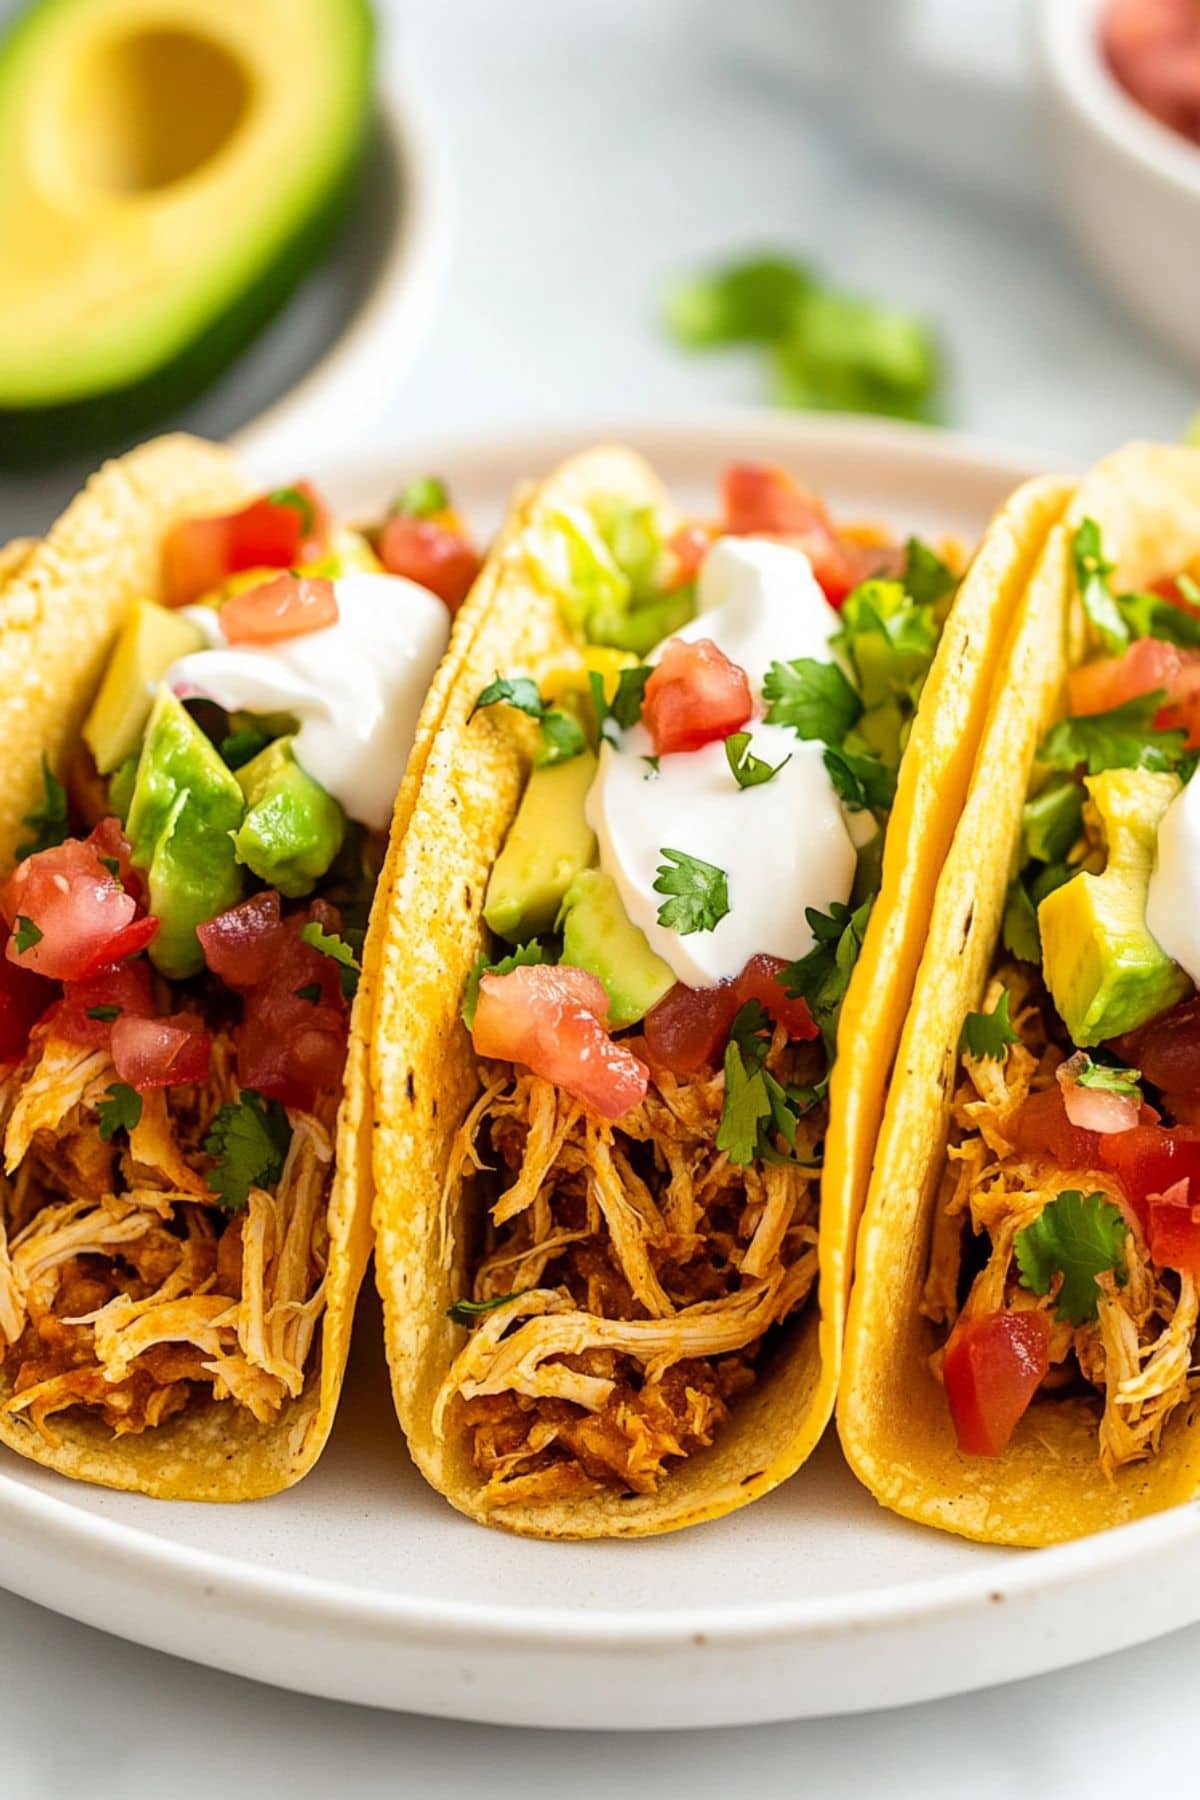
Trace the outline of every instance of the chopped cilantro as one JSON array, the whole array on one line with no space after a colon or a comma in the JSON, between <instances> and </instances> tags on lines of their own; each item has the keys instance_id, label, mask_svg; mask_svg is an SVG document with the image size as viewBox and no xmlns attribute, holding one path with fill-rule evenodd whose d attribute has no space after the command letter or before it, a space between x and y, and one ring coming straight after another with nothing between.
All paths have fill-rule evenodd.
<instances>
[{"instance_id":1,"label":"chopped cilantro","mask_svg":"<svg viewBox=\"0 0 1200 1800\"><path fill-rule=\"evenodd\" d=\"M120 884L120 863L117 858L101 855L99 861L112 877Z\"/></svg>"},{"instance_id":2,"label":"chopped cilantro","mask_svg":"<svg viewBox=\"0 0 1200 1800\"><path fill-rule=\"evenodd\" d=\"M1200 618L1159 594L1139 590L1118 596L1116 603L1132 638L1153 637L1183 648L1200 648ZM1184 585L1188 578L1182 577L1178 583L1184 598L1189 598Z\"/></svg>"},{"instance_id":3,"label":"chopped cilantro","mask_svg":"<svg viewBox=\"0 0 1200 1800\"><path fill-rule=\"evenodd\" d=\"M1182 730L1157 730L1154 725L1154 717L1167 698L1164 692L1159 691L1132 699L1109 711L1061 719L1051 730L1038 750L1038 761L1052 769L1074 769L1083 764L1092 775L1111 768L1141 768L1160 771L1176 769L1185 757L1186 733Z\"/></svg>"},{"instance_id":4,"label":"chopped cilantro","mask_svg":"<svg viewBox=\"0 0 1200 1800\"><path fill-rule=\"evenodd\" d=\"M735 1165L744 1166L756 1160L775 1161L792 1160L781 1156L771 1139L780 1134L794 1150L799 1112L788 1090L764 1067L771 1037L770 1021L760 1002L752 1000L744 1004L735 1016L725 1054L725 1096L715 1144Z\"/></svg>"},{"instance_id":5,"label":"chopped cilantro","mask_svg":"<svg viewBox=\"0 0 1200 1800\"><path fill-rule=\"evenodd\" d=\"M311 1004L319 1003L322 991L319 983L314 982L303 985L295 990L295 996Z\"/></svg>"},{"instance_id":6,"label":"chopped cilantro","mask_svg":"<svg viewBox=\"0 0 1200 1800\"><path fill-rule=\"evenodd\" d=\"M15 942L19 953L23 954L42 940L43 932L27 915L17 915L14 933Z\"/></svg>"},{"instance_id":7,"label":"chopped cilantro","mask_svg":"<svg viewBox=\"0 0 1200 1800\"><path fill-rule=\"evenodd\" d=\"M652 780L657 778L660 772L660 764L661 758L657 755L646 755L641 759L647 766L647 773L642 779L647 780Z\"/></svg>"},{"instance_id":8,"label":"chopped cilantro","mask_svg":"<svg viewBox=\"0 0 1200 1800\"><path fill-rule=\"evenodd\" d=\"M1110 1270L1123 1285L1127 1274L1125 1247L1127 1227L1120 1209L1098 1191L1085 1196L1079 1190L1066 1190L1049 1202L1031 1224L1015 1234L1014 1247L1021 1285L1040 1296L1050 1292L1056 1277L1062 1277L1056 1296L1056 1316L1076 1327L1097 1319L1099 1296L1096 1277Z\"/></svg>"},{"instance_id":9,"label":"chopped cilantro","mask_svg":"<svg viewBox=\"0 0 1200 1800\"><path fill-rule=\"evenodd\" d=\"M856 754L827 745L824 751L824 763L836 792L846 807L852 811L889 809L895 797L896 775L875 753Z\"/></svg>"},{"instance_id":10,"label":"chopped cilantro","mask_svg":"<svg viewBox=\"0 0 1200 1800\"><path fill-rule=\"evenodd\" d=\"M544 712L540 724L540 739L533 758L536 767L551 766L568 761L582 754L587 748L587 738L577 720L569 714L555 709L549 709Z\"/></svg>"},{"instance_id":11,"label":"chopped cilantro","mask_svg":"<svg viewBox=\"0 0 1200 1800\"><path fill-rule=\"evenodd\" d=\"M18 862L64 841L68 831L68 809L65 789L52 772L44 755L42 761L43 796L39 804L21 821L33 834L16 849L15 857Z\"/></svg>"},{"instance_id":12,"label":"chopped cilantro","mask_svg":"<svg viewBox=\"0 0 1200 1800\"><path fill-rule=\"evenodd\" d=\"M103 1023L111 1023L121 1016L122 1008L112 1004L99 1004L86 1009L86 1018Z\"/></svg>"},{"instance_id":13,"label":"chopped cilantro","mask_svg":"<svg viewBox=\"0 0 1200 1800\"><path fill-rule=\"evenodd\" d=\"M1085 518L1074 533L1071 550L1076 586L1084 612L1109 655L1119 655L1129 644L1129 630L1115 600L1109 580L1115 565L1104 557L1099 525L1094 519Z\"/></svg>"},{"instance_id":14,"label":"chopped cilantro","mask_svg":"<svg viewBox=\"0 0 1200 1800\"><path fill-rule=\"evenodd\" d=\"M288 507L299 513L302 534L306 537L313 533L316 522L315 509L312 502L306 494L296 486L288 486L273 491L268 496L269 504Z\"/></svg>"},{"instance_id":15,"label":"chopped cilantro","mask_svg":"<svg viewBox=\"0 0 1200 1800\"><path fill-rule=\"evenodd\" d=\"M110 1142L119 1128L131 1133L138 1125L142 1115L142 1097L131 1085L121 1082L108 1085L106 1096L97 1104L97 1114L99 1135L103 1141Z\"/></svg>"},{"instance_id":16,"label":"chopped cilantro","mask_svg":"<svg viewBox=\"0 0 1200 1800\"><path fill-rule=\"evenodd\" d=\"M936 650L940 630L934 608L916 601L900 580L873 578L859 584L844 601L838 640L853 664L864 706L868 711L894 700L912 710Z\"/></svg>"},{"instance_id":17,"label":"chopped cilantro","mask_svg":"<svg viewBox=\"0 0 1200 1800\"><path fill-rule=\"evenodd\" d=\"M1063 860L1078 838L1082 829L1083 790L1080 784L1068 777L1050 782L1024 806L1022 820L1022 840L1024 857L1049 862Z\"/></svg>"},{"instance_id":18,"label":"chopped cilantro","mask_svg":"<svg viewBox=\"0 0 1200 1800\"><path fill-rule=\"evenodd\" d=\"M1004 947L1019 960L1034 965L1041 965L1041 944L1036 910L1031 895L1021 879L1017 878L1011 883L1007 893L1002 926L1002 936Z\"/></svg>"},{"instance_id":19,"label":"chopped cilantro","mask_svg":"<svg viewBox=\"0 0 1200 1800\"><path fill-rule=\"evenodd\" d=\"M1140 1086L1141 1070L1099 1063L1081 1052L1083 1059L1082 1064L1075 1072L1075 1079L1080 1087L1111 1093L1140 1102L1142 1098Z\"/></svg>"},{"instance_id":20,"label":"chopped cilantro","mask_svg":"<svg viewBox=\"0 0 1200 1800\"><path fill-rule=\"evenodd\" d=\"M469 1031L473 1027L479 994L480 981L485 974L506 975L519 967L541 965L555 960L536 939L492 962L481 952L468 975L461 1004L461 1016Z\"/></svg>"},{"instance_id":21,"label":"chopped cilantro","mask_svg":"<svg viewBox=\"0 0 1200 1800\"><path fill-rule=\"evenodd\" d=\"M599 736L619 749L619 732L639 723L645 687L653 671L648 665L638 665L622 669L611 701L607 698L603 676L595 670L589 672L589 682Z\"/></svg>"},{"instance_id":22,"label":"chopped cilantro","mask_svg":"<svg viewBox=\"0 0 1200 1800\"><path fill-rule=\"evenodd\" d=\"M655 892L669 896L658 909L657 920L660 925L686 935L713 929L730 912L726 871L682 851L663 847L660 853L664 859L657 869L653 888Z\"/></svg>"},{"instance_id":23,"label":"chopped cilantro","mask_svg":"<svg viewBox=\"0 0 1200 1800\"><path fill-rule=\"evenodd\" d=\"M991 1012L968 1012L964 1020L959 1042L959 1052L977 1059L1004 1060L1009 1046L1019 1042L1019 1038L1010 1021L1009 1010L1010 999L1008 990L1004 989L997 1004Z\"/></svg>"},{"instance_id":24,"label":"chopped cilantro","mask_svg":"<svg viewBox=\"0 0 1200 1800\"><path fill-rule=\"evenodd\" d=\"M207 1186L225 1212L235 1213L245 1206L252 1186L268 1187L280 1179L293 1134L285 1108L275 1099L265 1100L256 1090L245 1088L237 1102L222 1105L204 1142L204 1150L216 1160L207 1177Z\"/></svg>"},{"instance_id":25,"label":"chopped cilantro","mask_svg":"<svg viewBox=\"0 0 1200 1800\"><path fill-rule=\"evenodd\" d=\"M496 1310L517 1297L522 1290L515 1290L513 1292L481 1301L462 1299L454 1302L446 1311L446 1316L454 1322L469 1327L478 1318Z\"/></svg>"},{"instance_id":26,"label":"chopped cilantro","mask_svg":"<svg viewBox=\"0 0 1200 1800\"><path fill-rule=\"evenodd\" d=\"M546 709L536 683L529 677L504 678L497 673L496 678L480 692L468 716L468 722L480 710L501 703L509 705L535 719L541 720Z\"/></svg>"},{"instance_id":27,"label":"chopped cilantro","mask_svg":"<svg viewBox=\"0 0 1200 1800\"><path fill-rule=\"evenodd\" d=\"M905 591L915 601L921 604L934 604L954 590L958 583L958 577L950 567L932 548L916 537L909 537L905 549L905 565L902 579Z\"/></svg>"},{"instance_id":28,"label":"chopped cilantro","mask_svg":"<svg viewBox=\"0 0 1200 1800\"><path fill-rule=\"evenodd\" d=\"M800 738L838 746L863 713L862 701L837 664L804 657L787 662L773 662L764 679L763 694L767 704L765 718L768 723L791 727Z\"/></svg>"},{"instance_id":29,"label":"chopped cilantro","mask_svg":"<svg viewBox=\"0 0 1200 1800\"><path fill-rule=\"evenodd\" d=\"M834 902L828 915L813 908L806 909L806 918L815 940L813 950L780 971L778 978L791 998L805 998L815 1023L820 1027L828 1056L834 1055L840 1009L862 946L873 902L869 898L854 910L839 902Z\"/></svg>"},{"instance_id":30,"label":"chopped cilantro","mask_svg":"<svg viewBox=\"0 0 1200 1800\"><path fill-rule=\"evenodd\" d=\"M351 999L357 991L361 966L345 936L327 932L314 920L303 925L300 932L301 940L339 965L339 977L343 996Z\"/></svg>"},{"instance_id":31,"label":"chopped cilantro","mask_svg":"<svg viewBox=\"0 0 1200 1800\"><path fill-rule=\"evenodd\" d=\"M450 504L448 489L444 481L435 476L423 476L403 486L388 509L391 514L421 519L429 518L448 509Z\"/></svg>"},{"instance_id":32,"label":"chopped cilantro","mask_svg":"<svg viewBox=\"0 0 1200 1800\"><path fill-rule=\"evenodd\" d=\"M739 787L743 789L765 784L781 771L791 759L791 755L785 756L777 765L771 765L766 761L755 756L750 752L751 734L746 730L729 735L724 741L725 754L731 771Z\"/></svg>"}]
</instances>

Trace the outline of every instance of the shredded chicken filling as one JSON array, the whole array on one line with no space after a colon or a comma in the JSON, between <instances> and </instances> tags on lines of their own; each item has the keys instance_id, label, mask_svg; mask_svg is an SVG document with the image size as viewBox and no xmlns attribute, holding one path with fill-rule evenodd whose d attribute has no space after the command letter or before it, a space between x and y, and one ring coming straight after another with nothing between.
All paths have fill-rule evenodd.
<instances>
[{"instance_id":1,"label":"shredded chicken filling","mask_svg":"<svg viewBox=\"0 0 1200 1800\"><path fill-rule=\"evenodd\" d=\"M767 1334L805 1304L817 1279L818 1174L814 1152L825 1127L823 1111L802 1119L794 1160L737 1166L715 1144L725 1093L720 1072L680 1080L656 1070L643 1103L612 1125L542 1078L501 1064L486 1064L481 1098L463 1125L453 1154L444 1217L463 1216L464 1192L493 1157L508 1181L491 1205L485 1252L474 1267L474 1301L509 1299L483 1315L450 1371L436 1405L435 1430L466 1429L488 1505L560 1499L605 1489L653 1493L672 1464L711 1444L736 1395L754 1385ZM790 1045L777 1030L767 1065L783 1081L813 1080L818 1049Z\"/></svg>"},{"instance_id":2,"label":"shredded chicken filling","mask_svg":"<svg viewBox=\"0 0 1200 1800\"><path fill-rule=\"evenodd\" d=\"M921 1311L949 1329L959 1317L982 1318L1003 1308L1044 1310L1051 1323L1050 1367L1041 1387L1049 1393L1093 1389L1103 1403L1098 1430L1100 1464L1107 1473L1153 1454L1170 1413L1187 1400L1199 1301L1194 1280L1154 1267L1141 1234L1130 1227L1125 1240L1126 1280L1101 1276L1097 1320L1074 1326L1057 1318L1054 1291L1039 1297L1019 1283L1014 1247L1016 1235L1065 1189L1102 1192L1129 1216L1119 1184L1110 1169L1064 1169L1056 1160L1017 1147L1013 1126L1027 1095L1053 1085L1059 1065L1071 1052L1053 1040L1051 1021L1061 1030L1040 982L1029 966L1013 962L997 970L981 1008L990 1011L1008 988L1012 1021L1020 1039L1001 1061L965 1057L953 1105L948 1159L937 1208ZM967 1271L977 1261L966 1226L986 1242L986 1260L963 1294ZM931 1359L939 1375L944 1348Z\"/></svg>"},{"instance_id":3,"label":"shredded chicken filling","mask_svg":"<svg viewBox=\"0 0 1200 1800\"><path fill-rule=\"evenodd\" d=\"M293 1110L291 1146L275 1189L251 1188L245 1209L229 1219L212 1203L203 1143L219 1107L239 1098L229 1035L217 1033L206 1084L148 1091L128 1142L101 1139L96 1108L116 1074L107 1053L56 1039L43 1028L34 1032L26 1059L0 1086L5 1175L0 1180L0 1326L7 1413L22 1417L53 1441L52 1417L75 1407L94 1412L118 1435L153 1428L202 1397L232 1402L264 1422L301 1390L323 1303L327 1248L326 1199L333 1158L333 1102L324 1118Z\"/></svg>"}]
</instances>

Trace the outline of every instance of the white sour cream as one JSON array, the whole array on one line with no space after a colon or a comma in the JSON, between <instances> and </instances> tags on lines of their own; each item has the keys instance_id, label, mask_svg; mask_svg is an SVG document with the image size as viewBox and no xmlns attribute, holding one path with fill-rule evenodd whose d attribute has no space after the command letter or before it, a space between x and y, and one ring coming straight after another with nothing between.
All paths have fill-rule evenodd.
<instances>
[{"instance_id":1,"label":"white sour cream","mask_svg":"<svg viewBox=\"0 0 1200 1800\"><path fill-rule=\"evenodd\" d=\"M182 657L167 671L166 682L180 699L208 698L227 710L265 714L287 712L298 718L294 752L303 769L340 802L349 817L373 829L387 829L414 739L421 705L449 640L450 616L444 604L419 584L397 576L365 572L347 574L333 582L340 616L333 626L270 644L227 646L217 610L197 605L180 610L203 630L211 647Z\"/></svg>"},{"instance_id":2,"label":"white sour cream","mask_svg":"<svg viewBox=\"0 0 1200 1800\"><path fill-rule=\"evenodd\" d=\"M846 818L823 763L823 745L799 740L789 728L749 721L752 754L774 765L791 758L773 779L754 788L738 788L721 742L661 757L657 776L645 760L654 750L648 731L639 724L623 734L619 752L606 743L586 805L587 820L598 837L601 868L615 880L627 914L680 981L696 987L735 977L755 953L796 959L814 946L805 908L828 911L832 902L849 899L857 859ZM690 640L708 638L747 672L757 703L769 664L801 657L833 661L829 641L840 623L816 582L806 555L788 546L733 538L719 540L706 557L699 580L697 617L675 635ZM665 898L652 887L666 847L684 852L726 872L729 910L713 929L684 935L660 925L657 916Z\"/></svg>"},{"instance_id":3,"label":"white sour cream","mask_svg":"<svg viewBox=\"0 0 1200 1800\"><path fill-rule=\"evenodd\" d=\"M1194 776L1166 809L1158 827L1156 864L1150 879L1145 917L1149 931L1164 952L1182 967L1193 982L1200 986L1200 907L1197 903L1197 873L1200 869L1200 781Z\"/></svg>"}]
</instances>

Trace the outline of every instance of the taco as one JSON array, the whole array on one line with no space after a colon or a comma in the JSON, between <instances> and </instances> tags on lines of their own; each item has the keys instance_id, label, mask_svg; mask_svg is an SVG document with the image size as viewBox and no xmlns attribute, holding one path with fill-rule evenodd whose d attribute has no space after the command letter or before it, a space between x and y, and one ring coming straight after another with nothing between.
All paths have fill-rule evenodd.
<instances>
[{"instance_id":1,"label":"taco","mask_svg":"<svg viewBox=\"0 0 1200 1800\"><path fill-rule=\"evenodd\" d=\"M1200 1258L1200 1037L1196 748L1200 731L1200 452L1136 444L1113 456L1084 480L1048 541L1020 617L963 815L943 873L882 1131L858 1251L839 1424L847 1457L880 1501L910 1517L992 1543L1044 1545L1120 1523L1200 1493L1194 1380Z\"/></svg>"},{"instance_id":2,"label":"taco","mask_svg":"<svg viewBox=\"0 0 1200 1800\"><path fill-rule=\"evenodd\" d=\"M418 1467L457 1508L484 1522L543 1537L647 1535L719 1515L764 1493L800 1466L827 1424L837 1381L851 1244L880 1107L932 900L986 715L987 681L1039 544L1067 498L1055 481L1026 486L999 517L964 577L956 551L833 526L823 504L777 470L742 465L725 475L721 522L679 521L654 474L631 452L608 448L577 457L518 507L491 585L479 596L471 648L432 744L407 834L392 845L374 1037L376 1253L396 1407Z\"/></svg>"},{"instance_id":3,"label":"taco","mask_svg":"<svg viewBox=\"0 0 1200 1800\"><path fill-rule=\"evenodd\" d=\"M100 471L44 541L6 555L0 594L0 1136L0 1441L66 1475L163 1497L230 1501L276 1491L305 1473L326 1440L342 1378L355 1297L369 1251L370 1172L366 1061L376 948L369 921L389 823L401 829L459 651L437 669L478 560L439 483L416 483L368 536L337 528L307 482L256 497L226 452L182 436L153 443Z\"/></svg>"}]
</instances>

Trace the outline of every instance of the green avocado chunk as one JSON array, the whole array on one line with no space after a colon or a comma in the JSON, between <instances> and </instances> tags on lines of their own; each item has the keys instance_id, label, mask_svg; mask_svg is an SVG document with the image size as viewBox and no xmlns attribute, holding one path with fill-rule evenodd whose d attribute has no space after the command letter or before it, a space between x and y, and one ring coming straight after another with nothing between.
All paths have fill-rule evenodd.
<instances>
[{"instance_id":1,"label":"green avocado chunk","mask_svg":"<svg viewBox=\"0 0 1200 1800\"><path fill-rule=\"evenodd\" d=\"M1102 820L1107 844L1107 864L1102 874L1080 873L1048 895L1037 909L1046 983L1074 1044L1086 1049L1139 1026L1182 999L1192 988L1188 977L1162 950L1146 926L1146 903L1160 821L1181 786L1175 775L1134 769L1112 769L1087 779L1086 786Z\"/></svg>"},{"instance_id":2,"label":"green avocado chunk","mask_svg":"<svg viewBox=\"0 0 1200 1800\"><path fill-rule=\"evenodd\" d=\"M195 928L241 899L243 884L233 839L241 824L245 808L241 787L179 700L163 687L156 695L139 760L126 824L135 866L148 873L148 910L159 919L159 930L148 951L153 964L166 976L179 980L199 972L205 963Z\"/></svg>"},{"instance_id":3,"label":"green avocado chunk","mask_svg":"<svg viewBox=\"0 0 1200 1800\"><path fill-rule=\"evenodd\" d=\"M289 899L307 895L339 854L346 828L346 816L340 804L296 762L292 737L277 738L235 774L246 803L246 815L234 838L235 854L253 873Z\"/></svg>"},{"instance_id":4,"label":"green avocado chunk","mask_svg":"<svg viewBox=\"0 0 1200 1800\"><path fill-rule=\"evenodd\" d=\"M534 769L503 847L491 873L483 913L490 929L511 943L522 943L553 929L567 890L577 875L595 861L597 843L584 815L584 804L598 765L590 750L566 762Z\"/></svg>"},{"instance_id":5,"label":"green avocado chunk","mask_svg":"<svg viewBox=\"0 0 1200 1800\"><path fill-rule=\"evenodd\" d=\"M584 869L574 879L564 897L560 921L563 938L562 963L590 971L602 982L609 996L608 1028L615 1030L637 1023L676 983L671 967L652 951L642 931L629 920L613 878L598 869Z\"/></svg>"},{"instance_id":6,"label":"green avocado chunk","mask_svg":"<svg viewBox=\"0 0 1200 1800\"><path fill-rule=\"evenodd\" d=\"M146 600L137 600L130 609L115 644L98 691L82 730L99 774L109 775L137 751L150 712L158 683L176 660L204 646L204 635L198 626L178 613Z\"/></svg>"}]
</instances>

